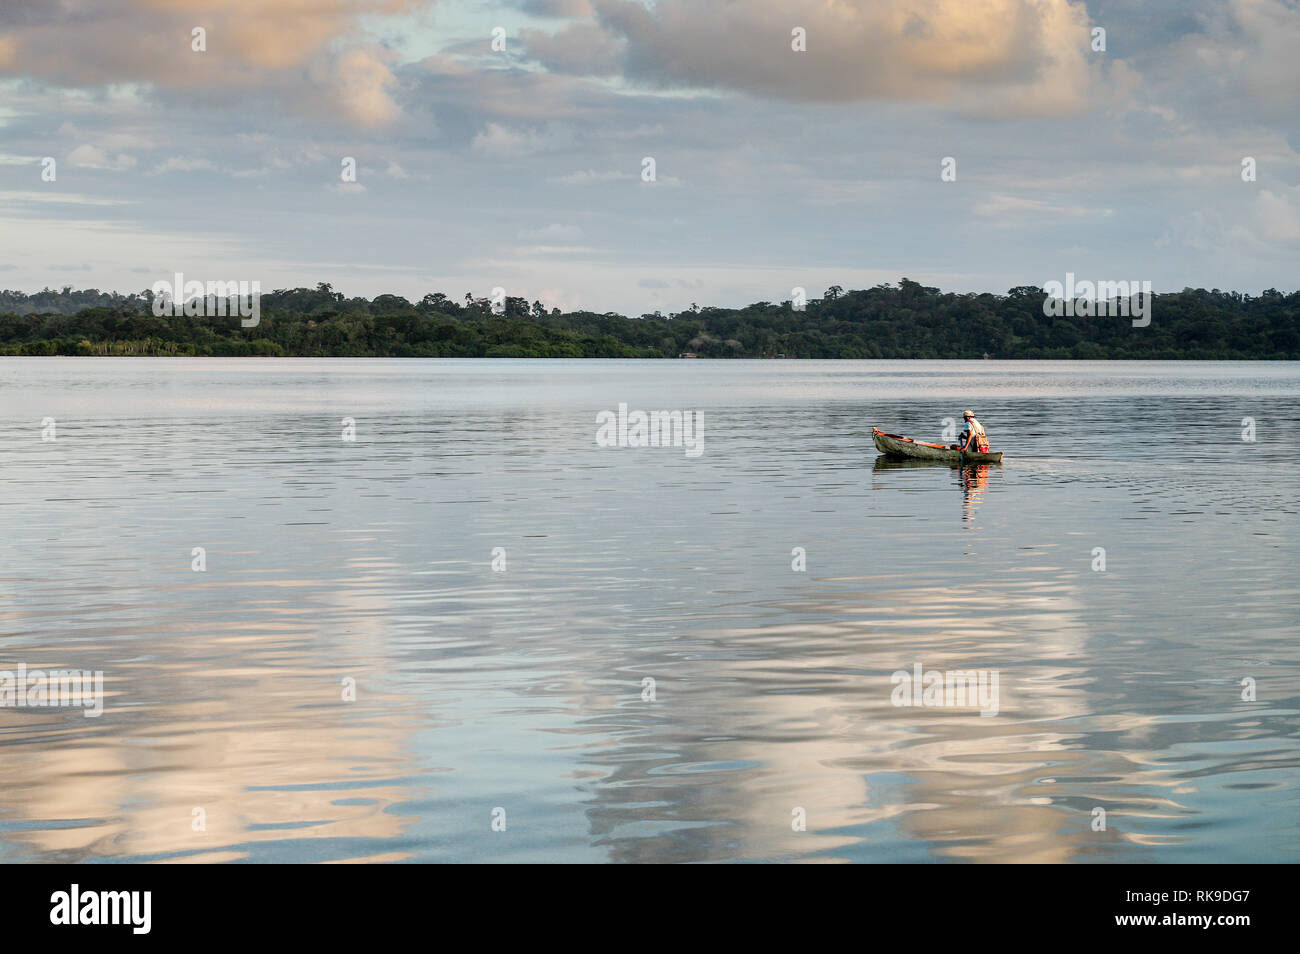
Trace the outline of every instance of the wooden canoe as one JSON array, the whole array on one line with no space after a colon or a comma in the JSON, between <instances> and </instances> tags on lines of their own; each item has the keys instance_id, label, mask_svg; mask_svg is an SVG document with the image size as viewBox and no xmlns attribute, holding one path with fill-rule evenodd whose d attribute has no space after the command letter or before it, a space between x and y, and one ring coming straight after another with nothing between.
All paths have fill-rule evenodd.
<instances>
[{"instance_id":1,"label":"wooden canoe","mask_svg":"<svg viewBox=\"0 0 1300 954\"><path fill-rule=\"evenodd\" d=\"M873 440L878 451L893 456L960 464L1001 463L1003 452L993 452L983 453L954 450L946 445L920 442L903 436L889 433L873 427Z\"/></svg>"}]
</instances>

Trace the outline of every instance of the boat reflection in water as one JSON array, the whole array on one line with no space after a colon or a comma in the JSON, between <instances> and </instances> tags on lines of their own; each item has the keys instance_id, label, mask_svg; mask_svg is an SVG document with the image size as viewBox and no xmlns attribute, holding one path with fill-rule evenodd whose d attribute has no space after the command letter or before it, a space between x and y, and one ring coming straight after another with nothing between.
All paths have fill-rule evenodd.
<instances>
[{"instance_id":1,"label":"boat reflection in water","mask_svg":"<svg viewBox=\"0 0 1300 954\"><path fill-rule=\"evenodd\" d=\"M963 521L973 520L977 506L988 484L990 467L996 465L982 464L957 467L959 477L963 490Z\"/></svg>"},{"instance_id":2,"label":"boat reflection in water","mask_svg":"<svg viewBox=\"0 0 1300 954\"><path fill-rule=\"evenodd\" d=\"M880 454L875 460L873 467L873 475L883 471L920 468L948 468L954 471L957 482L963 492L963 521L973 521L978 506L989 483L991 468L1000 468L1001 464L970 464L964 465L945 462L911 458L898 458Z\"/></svg>"}]
</instances>

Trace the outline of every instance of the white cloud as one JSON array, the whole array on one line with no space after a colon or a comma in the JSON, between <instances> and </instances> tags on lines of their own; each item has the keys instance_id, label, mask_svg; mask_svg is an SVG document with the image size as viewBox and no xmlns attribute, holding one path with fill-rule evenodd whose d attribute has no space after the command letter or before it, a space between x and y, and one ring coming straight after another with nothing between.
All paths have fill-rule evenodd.
<instances>
[{"instance_id":1,"label":"white cloud","mask_svg":"<svg viewBox=\"0 0 1300 954\"><path fill-rule=\"evenodd\" d=\"M339 104L345 116L363 127L377 127L389 125L400 116L401 110L391 96L397 84L396 78L385 61L385 55L377 48L352 48L342 52L334 62L332 84L337 93Z\"/></svg>"},{"instance_id":2,"label":"white cloud","mask_svg":"<svg viewBox=\"0 0 1300 954\"><path fill-rule=\"evenodd\" d=\"M489 122L473 139L471 148L477 154L492 158L516 158L552 150L570 147L572 143L572 136L566 129L554 126L547 126L541 129L526 127L511 127L495 122Z\"/></svg>"},{"instance_id":3,"label":"white cloud","mask_svg":"<svg viewBox=\"0 0 1300 954\"><path fill-rule=\"evenodd\" d=\"M154 174L163 174L173 172L214 171L217 167L209 160L201 158L170 157L157 165L153 170Z\"/></svg>"},{"instance_id":4,"label":"white cloud","mask_svg":"<svg viewBox=\"0 0 1300 954\"><path fill-rule=\"evenodd\" d=\"M133 168L137 165L137 160L132 156L120 153L115 156L111 155L103 149L89 144L84 144L72 150L68 155L67 159L70 164L88 168L121 171Z\"/></svg>"},{"instance_id":5,"label":"white cloud","mask_svg":"<svg viewBox=\"0 0 1300 954\"><path fill-rule=\"evenodd\" d=\"M94 206L121 206L131 204L131 200L64 192L53 188L48 191L0 191L0 202L11 203L49 203Z\"/></svg>"},{"instance_id":6,"label":"white cloud","mask_svg":"<svg viewBox=\"0 0 1300 954\"><path fill-rule=\"evenodd\" d=\"M977 214L1001 219L1030 216L1048 218L1081 218L1093 216L1105 217L1113 214L1113 210L1108 208L1096 208L1078 205L1062 205L1047 200L1001 194L995 194L988 199L974 206L973 211Z\"/></svg>"},{"instance_id":7,"label":"white cloud","mask_svg":"<svg viewBox=\"0 0 1300 954\"><path fill-rule=\"evenodd\" d=\"M521 230L518 234L520 238L531 241L545 243L577 240L583 236L583 230L577 226L555 223L536 230Z\"/></svg>"},{"instance_id":8,"label":"white cloud","mask_svg":"<svg viewBox=\"0 0 1300 954\"><path fill-rule=\"evenodd\" d=\"M640 177L627 172L613 171L598 172L589 169L557 177L552 177L550 181L568 185L587 185L603 182L632 180Z\"/></svg>"},{"instance_id":9,"label":"white cloud","mask_svg":"<svg viewBox=\"0 0 1300 954\"><path fill-rule=\"evenodd\" d=\"M1256 232L1263 238L1271 242L1292 243L1300 241L1300 186L1278 193L1263 189L1256 199L1253 208L1253 220Z\"/></svg>"}]
</instances>

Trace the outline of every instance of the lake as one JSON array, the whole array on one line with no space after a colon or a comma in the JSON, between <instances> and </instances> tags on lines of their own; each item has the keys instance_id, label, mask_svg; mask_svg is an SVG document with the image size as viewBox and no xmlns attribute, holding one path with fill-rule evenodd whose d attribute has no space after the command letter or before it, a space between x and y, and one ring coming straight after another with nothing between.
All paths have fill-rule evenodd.
<instances>
[{"instance_id":1,"label":"lake","mask_svg":"<svg viewBox=\"0 0 1300 954\"><path fill-rule=\"evenodd\" d=\"M1300 859L1300 470L1296 458L1300 366L1294 363L0 358L0 670L102 672L102 707L6 703L0 710L0 861L470 862L1293 862ZM1004 464L980 469L876 461L871 426L935 441L966 406L976 410ZM596 416L619 409L699 412L698 446L600 446ZM952 692L952 673L980 673L981 703Z\"/></svg>"}]
</instances>

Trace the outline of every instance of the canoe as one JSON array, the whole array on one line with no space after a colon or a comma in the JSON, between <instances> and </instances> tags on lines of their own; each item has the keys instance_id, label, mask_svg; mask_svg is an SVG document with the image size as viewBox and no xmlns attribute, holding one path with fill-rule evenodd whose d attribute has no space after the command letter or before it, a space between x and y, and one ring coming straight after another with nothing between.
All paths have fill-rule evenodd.
<instances>
[{"instance_id":1,"label":"canoe","mask_svg":"<svg viewBox=\"0 0 1300 954\"><path fill-rule=\"evenodd\" d=\"M878 428L873 427L873 440L878 451L893 456L960 464L1001 463L1002 452L977 453L954 450L943 444L919 442L907 437L885 432Z\"/></svg>"}]
</instances>

